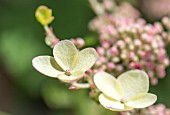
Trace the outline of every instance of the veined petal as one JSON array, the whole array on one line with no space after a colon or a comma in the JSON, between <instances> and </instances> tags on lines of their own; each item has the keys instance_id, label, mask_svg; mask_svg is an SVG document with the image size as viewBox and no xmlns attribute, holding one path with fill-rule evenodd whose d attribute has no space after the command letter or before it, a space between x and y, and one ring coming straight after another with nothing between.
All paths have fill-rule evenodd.
<instances>
[{"instance_id":1,"label":"veined petal","mask_svg":"<svg viewBox=\"0 0 170 115\"><path fill-rule=\"evenodd\" d=\"M80 71L84 71L85 72L86 71L93 66L96 61L98 56L97 53L94 48L88 48L81 50L79 53L78 61L77 62L73 70L74 71L78 71L76 70Z\"/></svg>"},{"instance_id":2,"label":"veined petal","mask_svg":"<svg viewBox=\"0 0 170 115\"><path fill-rule=\"evenodd\" d=\"M131 70L122 74L118 77L118 81L120 82L122 87L123 93L124 98L128 99L132 97L141 93L147 93L149 89L149 80L148 76L144 71L138 70Z\"/></svg>"},{"instance_id":3,"label":"veined petal","mask_svg":"<svg viewBox=\"0 0 170 115\"><path fill-rule=\"evenodd\" d=\"M32 61L33 66L36 70L45 75L51 77L56 77L60 74L64 72L63 71L59 65L58 65L53 57L49 56L37 56L39 57L35 57Z\"/></svg>"},{"instance_id":4,"label":"veined petal","mask_svg":"<svg viewBox=\"0 0 170 115\"><path fill-rule=\"evenodd\" d=\"M126 106L119 101L117 101L108 97L103 94L100 94L99 97L99 101L101 104L102 105L107 109L109 109L113 111L124 111L134 109L130 107L128 107Z\"/></svg>"},{"instance_id":5,"label":"veined petal","mask_svg":"<svg viewBox=\"0 0 170 115\"><path fill-rule=\"evenodd\" d=\"M144 108L149 106L155 103L157 99L157 96L153 94L149 93L144 93L146 94L141 93L143 94L140 94L132 98L127 101L126 105L134 108Z\"/></svg>"},{"instance_id":6,"label":"veined petal","mask_svg":"<svg viewBox=\"0 0 170 115\"><path fill-rule=\"evenodd\" d=\"M75 66L78 56L78 52L75 46L71 41L67 40L63 40L63 41L58 42L55 46L53 50L53 54L56 61L62 68L63 69L66 71L67 70L73 70L71 69Z\"/></svg>"},{"instance_id":7,"label":"veined petal","mask_svg":"<svg viewBox=\"0 0 170 115\"><path fill-rule=\"evenodd\" d=\"M106 95L116 100L121 100L122 96L122 90L120 84L116 79L116 78L109 74L105 72L99 72L95 74L94 77L94 82L98 89Z\"/></svg>"},{"instance_id":8,"label":"veined petal","mask_svg":"<svg viewBox=\"0 0 170 115\"><path fill-rule=\"evenodd\" d=\"M64 82L69 82L67 83L73 82L83 77L84 72L80 71L77 71L72 73L70 74L72 75L68 76L64 74L60 74L58 77L58 79Z\"/></svg>"}]
</instances>

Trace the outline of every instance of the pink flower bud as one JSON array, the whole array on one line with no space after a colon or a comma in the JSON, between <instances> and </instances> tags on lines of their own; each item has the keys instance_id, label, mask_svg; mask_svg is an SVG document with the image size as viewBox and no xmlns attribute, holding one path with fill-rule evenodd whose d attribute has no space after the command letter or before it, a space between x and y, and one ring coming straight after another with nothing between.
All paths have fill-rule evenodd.
<instances>
[{"instance_id":1,"label":"pink flower bud","mask_svg":"<svg viewBox=\"0 0 170 115\"><path fill-rule=\"evenodd\" d=\"M163 112L165 108L165 105L161 104L157 105L156 109L160 112Z\"/></svg>"},{"instance_id":2,"label":"pink flower bud","mask_svg":"<svg viewBox=\"0 0 170 115\"><path fill-rule=\"evenodd\" d=\"M149 77L152 78L154 77L154 72L153 71L149 71L148 74Z\"/></svg>"},{"instance_id":3,"label":"pink flower bud","mask_svg":"<svg viewBox=\"0 0 170 115\"><path fill-rule=\"evenodd\" d=\"M137 46L141 46L142 43L141 42L137 37L134 41L134 44Z\"/></svg>"},{"instance_id":4,"label":"pink flower bud","mask_svg":"<svg viewBox=\"0 0 170 115\"><path fill-rule=\"evenodd\" d=\"M108 24L107 29L108 34L113 35L115 34L115 31L112 25L109 25Z\"/></svg>"},{"instance_id":5,"label":"pink flower bud","mask_svg":"<svg viewBox=\"0 0 170 115\"><path fill-rule=\"evenodd\" d=\"M159 76L160 78L164 78L166 74L165 70L160 70L159 72Z\"/></svg>"},{"instance_id":6,"label":"pink flower bud","mask_svg":"<svg viewBox=\"0 0 170 115\"><path fill-rule=\"evenodd\" d=\"M123 40L119 40L117 43L118 46L123 49L124 47L125 49L125 42Z\"/></svg>"},{"instance_id":7,"label":"pink flower bud","mask_svg":"<svg viewBox=\"0 0 170 115\"><path fill-rule=\"evenodd\" d=\"M140 69L141 67L140 63L135 63L135 67L136 69Z\"/></svg>"},{"instance_id":8,"label":"pink flower bud","mask_svg":"<svg viewBox=\"0 0 170 115\"><path fill-rule=\"evenodd\" d=\"M123 40L125 40L125 42L131 44L129 43L133 43L132 42L131 38L127 37Z\"/></svg>"},{"instance_id":9,"label":"pink flower bud","mask_svg":"<svg viewBox=\"0 0 170 115\"><path fill-rule=\"evenodd\" d=\"M115 68L115 65L111 62L109 62L107 65L108 70L109 69L111 69Z\"/></svg>"},{"instance_id":10,"label":"pink flower bud","mask_svg":"<svg viewBox=\"0 0 170 115\"><path fill-rule=\"evenodd\" d=\"M108 41L104 41L103 40L102 45L104 48L109 48L110 45Z\"/></svg>"},{"instance_id":11,"label":"pink flower bud","mask_svg":"<svg viewBox=\"0 0 170 115\"><path fill-rule=\"evenodd\" d=\"M156 85L158 83L158 79L156 78L152 78L151 80L151 84Z\"/></svg>"},{"instance_id":12,"label":"pink flower bud","mask_svg":"<svg viewBox=\"0 0 170 115\"><path fill-rule=\"evenodd\" d=\"M163 62L167 67L169 64L169 59L167 58L166 57L163 61Z\"/></svg>"},{"instance_id":13,"label":"pink flower bud","mask_svg":"<svg viewBox=\"0 0 170 115\"><path fill-rule=\"evenodd\" d=\"M77 38L77 44L80 46L84 46L85 43L83 39L81 38Z\"/></svg>"},{"instance_id":14,"label":"pink flower bud","mask_svg":"<svg viewBox=\"0 0 170 115\"><path fill-rule=\"evenodd\" d=\"M97 48L97 53L100 55L104 55L105 51L104 52L104 48L100 47Z\"/></svg>"},{"instance_id":15,"label":"pink flower bud","mask_svg":"<svg viewBox=\"0 0 170 115\"><path fill-rule=\"evenodd\" d=\"M112 47L110 50L111 54L116 55L118 54L118 49L116 47Z\"/></svg>"},{"instance_id":16,"label":"pink flower bud","mask_svg":"<svg viewBox=\"0 0 170 115\"><path fill-rule=\"evenodd\" d=\"M136 67L135 66L135 64L136 63L133 62L129 63L129 67L132 68Z\"/></svg>"},{"instance_id":17,"label":"pink flower bud","mask_svg":"<svg viewBox=\"0 0 170 115\"><path fill-rule=\"evenodd\" d=\"M148 68L150 69L154 69L154 65L155 67L154 63L151 62L147 64Z\"/></svg>"},{"instance_id":18,"label":"pink flower bud","mask_svg":"<svg viewBox=\"0 0 170 115\"><path fill-rule=\"evenodd\" d=\"M103 4L106 9L111 10L113 6L113 4L111 0L104 0Z\"/></svg>"},{"instance_id":19,"label":"pink flower bud","mask_svg":"<svg viewBox=\"0 0 170 115\"><path fill-rule=\"evenodd\" d=\"M56 38L56 39L53 40L53 45L57 44L60 40Z\"/></svg>"},{"instance_id":20,"label":"pink flower bud","mask_svg":"<svg viewBox=\"0 0 170 115\"><path fill-rule=\"evenodd\" d=\"M120 64L116 66L116 68L119 72L123 71L123 65L120 65Z\"/></svg>"}]
</instances>

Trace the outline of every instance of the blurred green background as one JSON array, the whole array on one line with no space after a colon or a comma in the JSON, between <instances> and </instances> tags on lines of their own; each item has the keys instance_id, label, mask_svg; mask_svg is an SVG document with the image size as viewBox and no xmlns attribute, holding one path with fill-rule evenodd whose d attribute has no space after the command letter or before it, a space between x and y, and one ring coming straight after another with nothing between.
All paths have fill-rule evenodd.
<instances>
[{"instance_id":1,"label":"blurred green background","mask_svg":"<svg viewBox=\"0 0 170 115\"><path fill-rule=\"evenodd\" d=\"M94 102L88 97L88 90L73 91L67 90L68 86L53 78L46 77L38 72L32 67L31 62L33 57L40 55L52 55L52 49L45 45L44 38L44 31L41 25L37 22L35 18L34 13L37 7L41 5L45 5L52 9L53 9L53 14L55 18L54 22L52 23L54 30L58 38L64 39L68 39L74 37L83 37L87 38L87 41L93 42L92 38L86 37L91 34L88 30L88 23L95 15L92 10L91 10L87 0L19 0L15 1L9 0L0 0L0 68L0 111L6 112L10 115L78 115L113 115L114 113L105 109ZM170 82L170 74L167 74L166 78L161 80L157 86L151 87L151 92L152 92L158 95L158 103L163 103L170 107L170 95L169 91L170 87L169 80ZM128 0L137 6L139 2ZM0 115L8 115L4 113L0 113ZM167 69L167 73L169 73L169 69ZM152 21L152 18L148 19ZM169 53L170 55L170 48Z\"/></svg>"}]
</instances>

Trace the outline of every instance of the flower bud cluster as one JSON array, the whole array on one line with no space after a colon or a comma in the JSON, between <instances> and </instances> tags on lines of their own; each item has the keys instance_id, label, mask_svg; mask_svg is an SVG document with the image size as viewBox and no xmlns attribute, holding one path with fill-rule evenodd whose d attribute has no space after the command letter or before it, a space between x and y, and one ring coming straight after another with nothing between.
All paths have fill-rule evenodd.
<instances>
[{"instance_id":1,"label":"flower bud cluster","mask_svg":"<svg viewBox=\"0 0 170 115\"><path fill-rule=\"evenodd\" d=\"M167 56L166 49L165 50L166 45L170 40L168 36L168 32L164 31L164 29L161 23L160 22L156 22L153 24L147 24L145 20L141 18L137 17L140 15L129 16L125 15L124 17L125 12L121 15L121 10L120 11L120 12L117 10L117 15L107 13L97 17L90 22L90 29L98 33L100 41L101 41L101 46L97 48L97 51L99 55L99 57L94 67L94 69L96 69L106 71L116 76L125 71L133 69L141 69L147 72L150 78L151 82L152 85L157 84L158 80L158 78L163 78L166 74L165 69L169 64L169 60ZM130 7L124 7L124 11L128 13L127 14L132 11L128 11ZM122 5L121 8L116 9L123 9Z\"/></svg>"},{"instance_id":2,"label":"flower bud cluster","mask_svg":"<svg viewBox=\"0 0 170 115\"><path fill-rule=\"evenodd\" d=\"M168 108L166 108L166 106L162 104L156 104L158 105L154 105L147 107L148 108L138 110L136 109L130 111L130 115L170 115L170 109ZM121 115L128 115L124 112L122 112Z\"/></svg>"}]
</instances>

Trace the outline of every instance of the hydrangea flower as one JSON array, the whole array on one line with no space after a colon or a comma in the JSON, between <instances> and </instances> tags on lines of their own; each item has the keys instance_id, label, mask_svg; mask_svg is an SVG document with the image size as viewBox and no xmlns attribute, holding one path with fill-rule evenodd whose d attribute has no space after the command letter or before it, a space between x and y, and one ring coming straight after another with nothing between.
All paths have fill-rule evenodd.
<instances>
[{"instance_id":1,"label":"hydrangea flower","mask_svg":"<svg viewBox=\"0 0 170 115\"><path fill-rule=\"evenodd\" d=\"M54 57L48 56L41 56L35 57L32 61L32 63L35 69L39 71L41 73L50 77L54 77L60 79L61 81L68 82L73 82L81 78L88 69L91 68L97 59L98 56L97 55L96 51L92 48L88 48L84 49L79 52L71 41L67 40L64 40L59 42L54 46L53 53Z\"/></svg>"},{"instance_id":2,"label":"hydrangea flower","mask_svg":"<svg viewBox=\"0 0 170 115\"><path fill-rule=\"evenodd\" d=\"M130 110L134 108L144 108L153 104L157 100L157 96L153 94L149 93L147 93L149 89L149 79L147 75L144 71L138 70L131 70L129 71L124 73L120 75L117 79L111 75L107 73L103 72L98 72L94 77L94 82L98 89L102 92L99 96L99 102L107 109L109 109L115 111L123 111Z\"/></svg>"}]
</instances>

